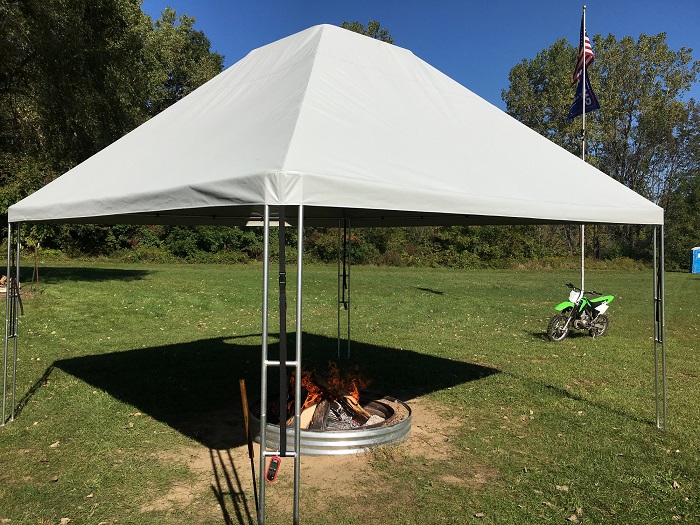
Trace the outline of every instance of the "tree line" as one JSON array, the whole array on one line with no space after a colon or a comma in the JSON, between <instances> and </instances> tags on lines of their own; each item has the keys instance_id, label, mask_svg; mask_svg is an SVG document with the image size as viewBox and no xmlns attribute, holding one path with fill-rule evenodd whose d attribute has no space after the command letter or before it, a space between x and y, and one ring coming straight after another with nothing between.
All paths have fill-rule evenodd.
<instances>
[{"instance_id":1,"label":"tree line","mask_svg":"<svg viewBox=\"0 0 700 525\"><path fill-rule=\"evenodd\" d=\"M600 110L586 114L586 161L664 209L667 260L672 268L688 268L691 248L700 244L700 108L695 100L686 96L700 73L700 62L692 60L692 50L684 47L675 51L667 45L665 32L655 35L642 35L636 40L628 35L619 40L613 35L594 35L595 60L589 69L592 88L600 103ZM580 117L569 122L566 117L574 95L571 78L579 50L561 39L532 59L524 59L512 68L509 75L510 87L502 92L508 113L534 130L578 156L582 147ZM651 248L648 228L637 226L606 226L594 227L587 239L587 251L600 259L624 254L634 258L647 258Z\"/></svg>"},{"instance_id":2,"label":"tree line","mask_svg":"<svg viewBox=\"0 0 700 525\"><path fill-rule=\"evenodd\" d=\"M7 214L7 208L118 139L222 71L225 57L214 51L206 35L195 27L195 18L166 9L156 21L142 11L138 0L0 0L0 161L0 213ZM666 209L667 258L670 267L688 267L689 249L700 244L699 117L696 102L684 98L700 71L689 49L671 50L662 34L637 39L594 36L596 60L589 72L602 109L587 116L587 161ZM350 243L354 263L470 267L501 266L513 261L571 258L578 254L579 227L530 225L352 229ZM24 225L23 236L26 242L71 255L115 255L129 259L167 260L178 257L193 261L258 259L263 251L261 231L242 228L163 226ZM580 154L580 124L565 119L573 94L570 79L578 50L561 39L531 59L525 59L510 70L510 86L501 93L509 114L573 153ZM601 260L625 257L646 261L651 249L649 228L633 226L588 226L586 252ZM321 261L336 261L339 233L333 228L311 228L306 237L308 257ZM392 44L394 38L374 20L366 24L345 21L340 26Z\"/></svg>"}]
</instances>

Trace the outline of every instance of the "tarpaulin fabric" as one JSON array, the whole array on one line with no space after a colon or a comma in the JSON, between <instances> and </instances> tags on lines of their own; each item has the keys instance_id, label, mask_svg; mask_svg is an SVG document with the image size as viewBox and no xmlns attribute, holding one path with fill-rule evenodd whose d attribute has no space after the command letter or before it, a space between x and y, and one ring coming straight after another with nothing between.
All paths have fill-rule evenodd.
<instances>
[{"instance_id":1,"label":"tarpaulin fabric","mask_svg":"<svg viewBox=\"0 0 700 525\"><path fill-rule=\"evenodd\" d=\"M9 222L40 222L242 224L262 216L263 205L304 205L307 225L322 224L350 217L355 225L563 222L592 223L662 224L664 210L496 108L407 50L330 25L319 25L252 51L247 56L175 104L33 194L9 208Z\"/></svg>"}]
</instances>

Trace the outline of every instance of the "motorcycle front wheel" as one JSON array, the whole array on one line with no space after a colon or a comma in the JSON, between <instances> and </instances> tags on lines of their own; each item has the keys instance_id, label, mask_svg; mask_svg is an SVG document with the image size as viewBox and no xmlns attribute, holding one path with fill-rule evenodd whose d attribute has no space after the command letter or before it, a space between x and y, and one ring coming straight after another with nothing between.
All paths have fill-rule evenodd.
<instances>
[{"instance_id":1,"label":"motorcycle front wheel","mask_svg":"<svg viewBox=\"0 0 700 525\"><path fill-rule=\"evenodd\" d=\"M567 325L568 315L560 314L556 314L550 321L547 330L547 336L550 341L560 341L564 339L568 333L569 329Z\"/></svg>"},{"instance_id":2,"label":"motorcycle front wheel","mask_svg":"<svg viewBox=\"0 0 700 525\"><path fill-rule=\"evenodd\" d=\"M595 338L596 337L603 336L607 332L609 324L609 319L606 315L600 314L592 323L589 332L590 336Z\"/></svg>"}]
</instances>

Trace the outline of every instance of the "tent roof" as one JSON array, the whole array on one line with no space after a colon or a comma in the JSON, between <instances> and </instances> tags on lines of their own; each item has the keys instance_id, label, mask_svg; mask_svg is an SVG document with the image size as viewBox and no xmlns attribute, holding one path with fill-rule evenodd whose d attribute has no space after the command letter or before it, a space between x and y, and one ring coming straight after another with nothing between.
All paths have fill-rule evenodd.
<instances>
[{"instance_id":1,"label":"tent roof","mask_svg":"<svg viewBox=\"0 0 700 525\"><path fill-rule=\"evenodd\" d=\"M351 218L354 224L425 224L561 222L663 224L663 210L499 110L408 51L331 25L320 25L259 48L174 105L9 209L9 222L40 222L241 224L262 216L264 205L304 205L306 224L337 224L338 218Z\"/></svg>"}]
</instances>

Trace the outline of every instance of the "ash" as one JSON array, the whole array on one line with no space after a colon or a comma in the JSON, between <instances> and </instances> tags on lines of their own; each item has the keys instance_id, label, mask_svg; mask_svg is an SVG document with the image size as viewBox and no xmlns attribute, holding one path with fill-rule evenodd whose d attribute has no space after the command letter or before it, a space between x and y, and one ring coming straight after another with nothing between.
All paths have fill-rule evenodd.
<instances>
[{"instance_id":1,"label":"ash","mask_svg":"<svg viewBox=\"0 0 700 525\"><path fill-rule=\"evenodd\" d=\"M332 402L328 414L326 422L326 428L329 430L346 430L358 428L364 426L368 426L380 423L386 419L378 415L374 414L368 419L366 423L361 424L354 420L341 404L337 402Z\"/></svg>"},{"instance_id":2,"label":"ash","mask_svg":"<svg viewBox=\"0 0 700 525\"><path fill-rule=\"evenodd\" d=\"M385 418L375 414L372 414L368 420L365 424L365 426L368 426L377 424L381 423L385 421Z\"/></svg>"},{"instance_id":3,"label":"ash","mask_svg":"<svg viewBox=\"0 0 700 525\"><path fill-rule=\"evenodd\" d=\"M351 416L347 412L339 403L333 402L330 407L330 409L327 417L326 428L330 430L346 430L360 427L361 425L353 420Z\"/></svg>"}]
</instances>

